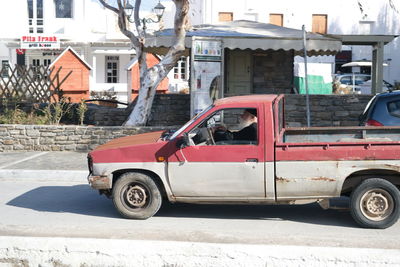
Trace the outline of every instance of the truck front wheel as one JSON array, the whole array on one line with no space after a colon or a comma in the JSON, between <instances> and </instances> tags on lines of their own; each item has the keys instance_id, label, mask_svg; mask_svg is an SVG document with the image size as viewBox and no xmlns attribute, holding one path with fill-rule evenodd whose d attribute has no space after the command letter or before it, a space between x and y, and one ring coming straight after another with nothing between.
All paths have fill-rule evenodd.
<instances>
[{"instance_id":1,"label":"truck front wheel","mask_svg":"<svg viewBox=\"0 0 400 267\"><path fill-rule=\"evenodd\" d=\"M122 175L116 182L113 189L113 201L116 208L123 217L131 219L146 219L154 215L159 210L162 201L162 197L159 188L152 178L144 174L140 173L129 172Z\"/></svg>"},{"instance_id":2,"label":"truck front wheel","mask_svg":"<svg viewBox=\"0 0 400 267\"><path fill-rule=\"evenodd\" d=\"M383 179L376 178L372 178L363 181L352 193L350 199L350 210L353 218L360 226L367 228L376 228L383 229L389 227L398 221L400 213L400 191L391 183Z\"/></svg>"}]
</instances>

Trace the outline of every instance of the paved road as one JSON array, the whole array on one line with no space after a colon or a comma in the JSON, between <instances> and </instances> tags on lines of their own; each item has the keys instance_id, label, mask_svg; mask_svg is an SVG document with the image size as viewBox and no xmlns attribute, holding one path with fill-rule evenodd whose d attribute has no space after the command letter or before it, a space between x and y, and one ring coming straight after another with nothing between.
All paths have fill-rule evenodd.
<instances>
[{"instance_id":1,"label":"paved road","mask_svg":"<svg viewBox=\"0 0 400 267\"><path fill-rule=\"evenodd\" d=\"M297 206L241 206L168 204L164 205L155 217L142 221L122 219L113 207L112 201L100 195L85 184L79 183L19 181L0 181L0 235L78 237L109 238L159 240L192 241L223 243L290 245L378 248L400 249L400 237L400 222L386 230L359 229L346 210L332 210L324 211L316 204ZM341 199L339 205L345 205Z\"/></svg>"}]
</instances>

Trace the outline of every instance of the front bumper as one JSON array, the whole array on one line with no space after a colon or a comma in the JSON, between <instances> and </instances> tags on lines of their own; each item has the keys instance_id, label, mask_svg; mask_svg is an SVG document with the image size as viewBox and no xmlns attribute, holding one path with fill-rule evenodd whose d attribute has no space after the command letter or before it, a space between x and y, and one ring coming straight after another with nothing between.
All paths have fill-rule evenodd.
<instances>
[{"instance_id":1,"label":"front bumper","mask_svg":"<svg viewBox=\"0 0 400 267\"><path fill-rule=\"evenodd\" d=\"M88 181L91 187L98 190L102 190L111 189L112 187L112 180L110 176L98 176L90 174L88 177Z\"/></svg>"}]
</instances>

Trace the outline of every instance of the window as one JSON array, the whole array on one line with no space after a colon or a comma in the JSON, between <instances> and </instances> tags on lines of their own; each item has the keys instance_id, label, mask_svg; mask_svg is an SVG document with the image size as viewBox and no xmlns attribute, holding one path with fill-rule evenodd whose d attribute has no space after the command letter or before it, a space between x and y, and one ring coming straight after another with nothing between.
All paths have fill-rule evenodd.
<instances>
[{"instance_id":1,"label":"window","mask_svg":"<svg viewBox=\"0 0 400 267\"><path fill-rule=\"evenodd\" d=\"M29 21L29 33L44 33L44 29L43 10L43 0L27 0L28 11Z\"/></svg>"},{"instance_id":2,"label":"window","mask_svg":"<svg viewBox=\"0 0 400 267\"><path fill-rule=\"evenodd\" d=\"M219 21L222 22L229 21L233 21L233 13L231 12L219 12Z\"/></svg>"},{"instance_id":3,"label":"window","mask_svg":"<svg viewBox=\"0 0 400 267\"><path fill-rule=\"evenodd\" d=\"M73 0L55 0L55 10L56 18L72 18Z\"/></svg>"},{"instance_id":4,"label":"window","mask_svg":"<svg viewBox=\"0 0 400 267\"><path fill-rule=\"evenodd\" d=\"M187 62L185 57L181 57L178 61L173 69L174 73L174 79L185 80L187 80L187 69L186 71Z\"/></svg>"},{"instance_id":5,"label":"window","mask_svg":"<svg viewBox=\"0 0 400 267\"><path fill-rule=\"evenodd\" d=\"M9 78L9 61L7 60L2 60L1 69L0 77L1 76L3 78Z\"/></svg>"},{"instance_id":6,"label":"window","mask_svg":"<svg viewBox=\"0 0 400 267\"><path fill-rule=\"evenodd\" d=\"M397 101L393 101L388 103L387 106L388 110L390 115L397 117L400 117L400 102L398 99Z\"/></svg>"},{"instance_id":7,"label":"window","mask_svg":"<svg viewBox=\"0 0 400 267\"><path fill-rule=\"evenodd\" d=\"M36 67L39 66L40 66L40 59L32 59L32 65Z\"/></svg>"},{"instance_id":8,"label":"window","mask_svg":"<svg viewBox=\"0 0 400 267\"><path fill-rule=\"evenodd\" d=\"M47 67L51 64L51 59L45 59L43 60L43 64L46 68Z\"/></svg>"},{"instance_id":9,"label":"window","mask_svg":"<svg viewBox=\"0 0 400 267\"><path fill-rule=\"evenodd\" d=\"M279 26L283 26L283 14L270 14L269 20L271 25L272 24Z\"/></svg>"},{"instance_id":10,"label":"window","mask_svg":"<svg viewBox=\"0 0 400 267\"><path fill-rule=\"evenodd\" d=\"M258 143L257 109L253 108L233 108L231 109L226 109L220 110L214 113L208 118L201 123L189 133L189 137L194 145L254 145Z\"/></svg>"},{"instance_id":11,"label":"window","mask_svg":"<svg viewBox=\"0 0 400 267\"><path fill-rule=\"evenodd\" d=\"M322 34L326 34L327 32L327 15L312 15L312 32Z\"/></svg>"},{"instance_id":12,"label":"window","mask_svg":"<svg viewBox=\"0 0 400 267\"><path fill-rule=\"evenodd\" d=\"M106 56L106 78L105 76L106 83L118 83L119 71L119 56Z\"/></svg>"}]
</instances>

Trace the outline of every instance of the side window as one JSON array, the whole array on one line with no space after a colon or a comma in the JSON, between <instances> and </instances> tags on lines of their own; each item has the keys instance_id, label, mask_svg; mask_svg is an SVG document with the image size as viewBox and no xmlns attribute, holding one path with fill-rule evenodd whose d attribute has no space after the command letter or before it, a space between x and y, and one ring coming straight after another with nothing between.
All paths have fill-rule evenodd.
<instances>
[{"instance_id":1,"label":"side window","mask_svg":"<svg viewBox=\"0 0 400 267\"><path fill-rule=\"evenodd\" d=\"M358 85L365 83L368 79L369 81L369 77L367 76L355 76L355 84Z\"/></svg>"},{"instance_id":2,"label":"side window","mask_svg":"<svg viewBox=\"0 0 400 267\"><path fill-rule=\"evenodd\" d=\"M396 101L388 102L387 107L390 115L398 117L400 117L400 100L398 100Z\"/></svg>"},{"instance_id":3,"label":"side window","mask_svg":"<svg viewBox=\"0 0 400 267\"><path fill-rule=\"evenodd\" d=\"M352 81L350 76L345 76L341 78L340 83L343 84L349 85L352 84Z\"/></svg>"},{"instance_id":4,"label":"side window","mask_svg":"<svg viewBox=\"0 0 400 267\"><path fill-rule=\"evenodd\" d=\"M233 108L231 109L224 109L216 112L206 119L197 127L190 132L189 135L195 145L254 145L258 143L258 135L257 112L256 108Z\"/></svg>"}]
</instances>

